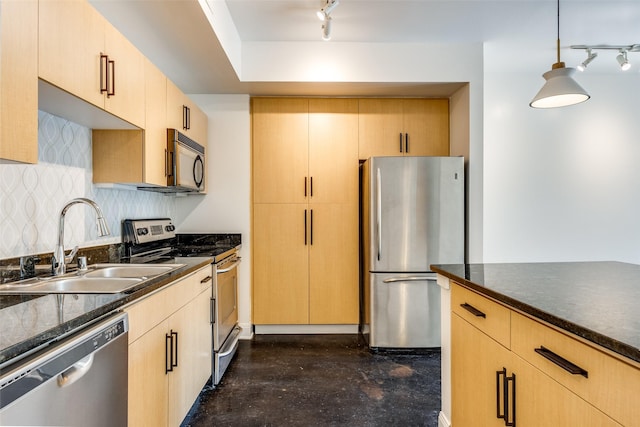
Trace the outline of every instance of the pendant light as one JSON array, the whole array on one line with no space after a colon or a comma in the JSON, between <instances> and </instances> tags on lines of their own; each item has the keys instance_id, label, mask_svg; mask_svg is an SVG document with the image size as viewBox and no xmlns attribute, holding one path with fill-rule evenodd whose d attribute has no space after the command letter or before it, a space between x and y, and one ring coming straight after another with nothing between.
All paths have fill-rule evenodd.
<instances>
[{"instance_id":1,"label":"pendant light","mask_svg":"<svg viewBox=\"0 0 640 427\"><path fill-rule=\"evenodd\" d=\"M543 74L546 81L544 85L533 99L529 105L534 108L550 108L567 106L577 104L588 100L590 96L572 77L575 71L575 68L566 68L565 63L560 61L560 21L559 0L557 0L557 41L556 45L557 51L557 62L553 64L551 70Z\"/></svg>"}]
</instances>

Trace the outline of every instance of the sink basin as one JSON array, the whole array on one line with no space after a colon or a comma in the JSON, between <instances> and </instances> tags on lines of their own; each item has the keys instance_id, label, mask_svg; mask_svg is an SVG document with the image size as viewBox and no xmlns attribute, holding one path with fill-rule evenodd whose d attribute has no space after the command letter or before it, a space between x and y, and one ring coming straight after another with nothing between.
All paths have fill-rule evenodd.
<instances>
[{"instance_id":1,"label":"sink basin","mask_svg":"<svg viewBox=\"0 0 640 427\"><path fill-rule=\"evenodd\" d=\"M35 278L17 282L0 285L0 294L36 294L59 293L84 294L97 294L120 293L139 285L152 278L176 270L186 264L157 264L153 265L141 264L95 264L85 273L73 273L63 276L56 276L48 278Z\"/></svg>"},{"instance_id":2,"label":"sink basin","mask_svg":"<svg viewBox=\"0 0 640 427\"><path fill-rule=\"evenodd\" d=\"M73 277L57 280L45 281L38 285L33 286L29 288L30 293L117 293L122 292L144 281L139 278L108 278L110 279L97 278Z\"/></svg>"},{"instance_id":3,"label":"sink basin","mask_svg":"<svg viewBox=\"0 0 640 427\"><path fill-rule=\"evenodd\" d=\"M169 272L183 266L183 264L170 264L156 265L134 264L99 264L95 265L95 269L84 274L84 277L93 278L101 277L102 278L140 278L144 277L148 278Z\"/></svg>"}]
</instances>

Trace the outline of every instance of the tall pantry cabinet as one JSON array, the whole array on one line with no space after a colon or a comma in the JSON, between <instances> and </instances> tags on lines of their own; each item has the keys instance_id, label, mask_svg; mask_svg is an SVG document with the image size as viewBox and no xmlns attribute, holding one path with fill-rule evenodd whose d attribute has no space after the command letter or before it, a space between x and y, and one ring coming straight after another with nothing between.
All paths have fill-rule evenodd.
<instances>
[{"instance_id":1,"label":"tall pantry cabinet","mask_svg":"<svg viewBox=\"0 0 640 427\"><path fill-rule=\"evenodd\" d=\"M253 276L253 323L257 325L312 324L358 324L358 99L253 98L252 102L254 271Z\"/></svg>"}]
</instances>

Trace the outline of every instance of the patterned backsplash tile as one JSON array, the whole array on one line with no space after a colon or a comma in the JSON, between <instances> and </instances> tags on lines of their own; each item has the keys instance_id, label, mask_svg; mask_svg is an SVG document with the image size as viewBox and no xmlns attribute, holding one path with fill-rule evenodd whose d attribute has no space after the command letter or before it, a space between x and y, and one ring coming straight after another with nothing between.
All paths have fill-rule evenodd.
<instances>
[{"instance_id":1,"label":"patterned backsplash tile","mask_svg":"<svg viewBox=\"0 0 640 427\"><path fill-rule=\"evenodd\" d=\"M35 165L0 164L0 259L52 251L57 241L59 215L65 204L73 198L85 197L95 201L101 207L112 235L102 238L97 236L94 211L87 206L81 205L71 207L65 217L65 248L70 249L77 245L83 247L121 242L121 221L126 218L174 217L176 197L144 191L100 188L92 184L91 129L39 110L38 148L39 152L39 163Z\"/></svg>"}]
</instances>

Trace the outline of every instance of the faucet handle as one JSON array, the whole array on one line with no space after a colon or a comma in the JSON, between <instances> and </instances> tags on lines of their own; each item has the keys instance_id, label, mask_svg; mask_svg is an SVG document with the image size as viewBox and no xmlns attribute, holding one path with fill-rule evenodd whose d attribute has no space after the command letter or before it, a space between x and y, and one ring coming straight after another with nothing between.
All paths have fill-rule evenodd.
<instances>
[{"instance_id":1,"label":"faucet handle","mask_svg":"<svg viewBox=\"0 0 640 427\"><path fill-rule=\"evenodd\" d=\"M78 251L79 247L80 246L75 246L71 252L67 255L64 256L64 262L66 263L70 263Z\"/></svg>"}]
</instances>

